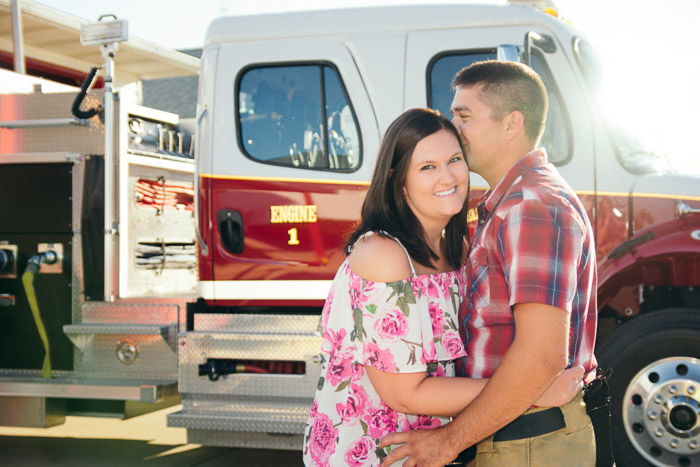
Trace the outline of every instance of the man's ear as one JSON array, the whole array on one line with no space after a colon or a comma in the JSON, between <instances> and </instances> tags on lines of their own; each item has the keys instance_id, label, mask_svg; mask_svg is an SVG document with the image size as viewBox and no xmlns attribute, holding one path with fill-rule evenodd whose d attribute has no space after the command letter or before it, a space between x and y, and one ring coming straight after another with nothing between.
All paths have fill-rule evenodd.
<instances>
[{"instance_id":1,"label":"man's ear","mask_svg":"<svg viewBox=\"0 0 700 467\"><path fill-rule=\"evenodd\" d=\"M524 116L521 112L516 110L509 113L504 117L502 121L505 132L508 139L512 139L521 134L525 132Z\"/></svg>"}]
</instances>

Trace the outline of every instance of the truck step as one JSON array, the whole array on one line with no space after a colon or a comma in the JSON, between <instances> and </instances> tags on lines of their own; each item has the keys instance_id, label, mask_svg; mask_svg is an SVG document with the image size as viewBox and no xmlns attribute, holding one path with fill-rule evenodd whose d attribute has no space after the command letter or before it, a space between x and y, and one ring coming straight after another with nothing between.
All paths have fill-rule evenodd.
<instances>
[{"instance_id":1,"label":"truck step","mask_svg":"<svg viewBox=\"0 0 700 467\"><path fill-rule=\"evenodd\" d=\"M175 427L182 427L193 430L216 430L254 432L286 434L301 434L307 422L310 404L296 407L271 406L254 408L248 407L242 407L237 410L225 409L214 412L192 411L184 410L168 415L168 426Z\"/></svg>"},{"instance_id":2,"label":"truck step","mask_svg":"<svg viewBox=\"0 0 700 467\"><path fill-rule=\"evenodd\" d=\"M160 402L165 398L177 393L177 381L147 381L109 380L105 379L97 380L77 378L70 372L55 372L53 379L43 379L38 372L4 370L0 370L0 396L49 397L49 398L119 400L152 403Z\"/></svg>"}]
</instances>

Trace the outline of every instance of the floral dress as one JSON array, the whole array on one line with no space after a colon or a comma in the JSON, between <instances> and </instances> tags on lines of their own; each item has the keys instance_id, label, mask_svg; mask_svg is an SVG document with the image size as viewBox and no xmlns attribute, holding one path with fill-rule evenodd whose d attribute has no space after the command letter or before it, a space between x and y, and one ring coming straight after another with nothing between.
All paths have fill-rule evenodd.
<instances>
[{"instance_id":1,"label":"floral dress","mask_svg":"<svg viewBox=\"0 0 700 467\"><path fill-rule=\"evenodd\" d=\"M354 274L346 260L338 270L323 310L319 330L322 334L322 371L305 431L303 459L307 466L377 466L388 451L378 447L379 439L392 432L439 427L447 423L448 418L400 413L384 404L372 385L364 369L365 364L386 372L402 373L427 372L431 376L455 376L454 360L466 355L457 327L458 308L466 291L464 269L427 275L416 275L411 263L413 275L409 279L391 282L377 282L364 279Z\"/></svg>"}]
</instances>

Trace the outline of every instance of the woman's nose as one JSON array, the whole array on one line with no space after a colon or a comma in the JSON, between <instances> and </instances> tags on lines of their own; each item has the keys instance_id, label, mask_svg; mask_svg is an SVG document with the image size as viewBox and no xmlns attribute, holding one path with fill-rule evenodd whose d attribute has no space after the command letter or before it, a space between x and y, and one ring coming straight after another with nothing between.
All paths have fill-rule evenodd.
<instances>
[{"instance_id":1,"label":"woman's nose","mask_svg":"<svg viewBox=\"0 0 700 467\"><path fill-rule=\"evenodd\" d=\"M449 184L453 183L456 179L456 177L451 166L449 165L445 165L440 172L441 178L440 176L440 180L442 183Z\"/></svg>"}]
</instances>

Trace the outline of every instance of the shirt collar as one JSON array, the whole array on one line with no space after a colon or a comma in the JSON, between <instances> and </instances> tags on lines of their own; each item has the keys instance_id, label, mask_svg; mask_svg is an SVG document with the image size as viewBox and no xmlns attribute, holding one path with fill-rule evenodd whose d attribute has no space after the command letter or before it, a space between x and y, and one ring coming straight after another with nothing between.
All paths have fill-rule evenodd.
<instances>
[{"instance_id":1,"label":"shirt collar","mask_svg":"<svg viewBox=\"0 0 700 467\"><path fill-rule=\"evenodd\" d=\"M522 157L501 179L498 183L485 194L483 200L478 209L479 217L488 215L498 204L511 187L524 173L530 169L543 166L548 163L546 151L544 148L538 148Z\"/></svg>"}]
</instances>

